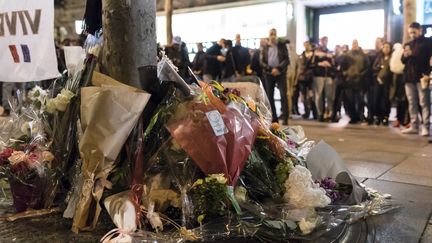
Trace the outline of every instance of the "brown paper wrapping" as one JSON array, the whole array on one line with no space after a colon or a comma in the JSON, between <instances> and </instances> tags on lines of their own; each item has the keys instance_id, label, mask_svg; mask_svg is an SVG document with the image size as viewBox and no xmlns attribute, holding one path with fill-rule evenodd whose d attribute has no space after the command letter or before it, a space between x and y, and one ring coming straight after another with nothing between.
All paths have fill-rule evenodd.
<instances>
[{"instance_id":1,"label":"brown paper wrapping","mask_svg":"<svg viewBox=\"0 0 432 243\"><path fill-rule=\"evenodd\" d=\"M130 133L136 124L151 95L124 85L119 85L102 81L97 83L103 87L86 87L81 89L81 122L84 133L79 144L80 155L83 161L82 168L83 183L78 203L74 214L72 230L74 232L93 230L96 225L101 209L99 202L105 187L109 187L110 183L106 180L110 172L115 167L114 163L121 149Z\"/></svg>"}]
</instances>

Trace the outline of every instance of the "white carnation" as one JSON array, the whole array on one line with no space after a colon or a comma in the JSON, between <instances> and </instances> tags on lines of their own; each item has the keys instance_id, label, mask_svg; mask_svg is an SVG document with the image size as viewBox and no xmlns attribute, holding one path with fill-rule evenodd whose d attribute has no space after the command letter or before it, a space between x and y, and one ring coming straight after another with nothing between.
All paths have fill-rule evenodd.
<instances>
[{"instance_id":1,"label":"white carnation","mask_svg":"<svg viewBox=\"0 0 432 243\"><path fill-rule=\"evenodd\" d=\"M44 90L39 86L35 86L31 91L29 91L28 95L29 99L33 101L38 100L42 102L44 102L43 101L47 95L47 92Z\"/></svg>"},{"instance_id":2,"label":"white carnation","mask_svg":"<svg viewBox=\"0 0 432 243\"><path fill-rule=\"evenodd\" d=\"M325 190L317 184L313 182L311 173L308 169L302 166L297 165L291 172L288 178L285 183L286 191L284 195L284 201L294 208L307 208L324 207L330 204L331 200L326 194Z\"/></svg>"}]
</instances>

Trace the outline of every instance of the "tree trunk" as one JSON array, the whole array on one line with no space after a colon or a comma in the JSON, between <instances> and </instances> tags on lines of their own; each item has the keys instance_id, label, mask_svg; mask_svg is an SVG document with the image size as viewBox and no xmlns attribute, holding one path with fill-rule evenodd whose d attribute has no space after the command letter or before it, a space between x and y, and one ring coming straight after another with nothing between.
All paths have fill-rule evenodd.
<instances>
[{"instance_id":1,"label":"tree trunk","mask_svg":"<svg viewBox=\"0 0 432 243\"><path fill-rule=\"evenodd\" d=\"M404 21L403 28L404 26L403 35L403 42L405 43L410 40L408 33L408 28L410 24L416 21L416 0L404 0L403 3L403 13Z\"/></svg>"},{"instance_id":2,"label":"tree trunk","mask_svg":"<svg viewBox=\"0 0 432 243\"><path fill-rule=\"evenodd\" d=\"M173 0L165 0L165 6L166 24L167 41L167 45L171 45L172 43L173 35L172 28L172 24L173 6Z\"/></svg>"},{"instance_id":3,"label":"tree trunk","mask_svg":"<svg viewBox=\"0 0 432 243\"><path fill-rule=\"evenodd\" d=\"M142 88L139 78L138 68L144 66L155 66L157 61L156 30L156 0L103 0L103 21L104 43L102 62L102 71L117 80L124 83L135 87Z\"/></svg>"}]
</instances>

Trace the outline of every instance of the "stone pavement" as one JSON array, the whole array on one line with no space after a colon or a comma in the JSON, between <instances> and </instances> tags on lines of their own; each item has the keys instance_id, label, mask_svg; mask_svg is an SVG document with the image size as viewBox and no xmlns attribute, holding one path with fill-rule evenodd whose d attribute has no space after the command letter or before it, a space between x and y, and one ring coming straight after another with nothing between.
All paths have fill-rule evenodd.
<instances>
[{"instance_id":1,"label":"stone pavement","mask_svg":"<svg viewBox=\"0 0 432 243\"><path fill-rule=\"evenodd\" d=\"M428 143L427 139L414 135L402 135L398 129L380 126L350 125L344 120L337 124L322 123L294 119L290 121L290 125L302 125L308 138L317 141L322 139L335 148L345 161L352 174L366 185L384 193L390 193L397 202L401 204L402 208L390 213L376 217L372 217L353 226L348 230L343 231L344 236L337 240L325 237L313 242L376 242L427 243L432 242L432 220L430 219L432 211L432 145ZM0 242L98 242L101 236L113 227L106 214L102 219L96 232L76 235L69 230L71 222L62 220L59 214L47 217L10 223L0 222Z\"/></svg>"},{"instance_id":2,"label":"stone pavement","mask_svg":"<svg viewBox=\"0 0 432 243\"><path fill-rule=\"evenodd\" d=\"M432 144L428 144L428 139L417 135L405 135L400 133L399 129L381 126L353 125L347 124L348 120L343 120L336 124L322 123L294 119L290 121L290 125L303 125L307 138L318 141L322 139L336 149L354 176L355 176L367 186L375 189L383 193L390 193L396 201L402 205L401 209L391 213L368 219L369 230L374 230L375 239L368 238L368 242L418 242L423 243L432 242Z\"/></svg>"}]
</instances>

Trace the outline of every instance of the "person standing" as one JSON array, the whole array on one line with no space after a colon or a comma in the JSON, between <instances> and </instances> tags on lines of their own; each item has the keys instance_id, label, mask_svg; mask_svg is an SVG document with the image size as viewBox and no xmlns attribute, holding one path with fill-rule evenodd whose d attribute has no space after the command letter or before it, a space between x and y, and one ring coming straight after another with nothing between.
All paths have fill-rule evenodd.
<instances>
[{"instance_id":1,"label":"person standing","mask_svg":"<svg viewBox=\"0 0 432 243\"><path fill-rule=\"evenodd\" d=\"M369 61L368 57L364 54L362 49L359 45L357 40L353 40L351 49L345 57L343 66L347 67L346 71L342 72L345 77L346 85L345 93L347 112L351 119L350 122L352 124L357 123L364 119L364 105L362 88L364 87L364 82L366 82L369 65Z\"/></svg>"},{"instance_id":2,"label":"person standing","mask_svg":"<svg viewBox=\"0 0 432 243\"><path fill-rule=\"evenodd\" d=\"M277 35L276 29L272 28L269 32L269 40L268 45L264 46L260 55L260 64L263 70L265 76L265 80L264 85L267 95L269 99L272 111L272 122L278 122L274 98L274 90L276 85L280 92L282 112L281 117L283 121L283 125L288 125L288 111L287 88L286 76L287 68L289 64L289 60L288 51L284 42L278 40Z\"/></svg>"},{"instance_id":3,"label":"person standing","mask_svg":"<svg viewBox=\"0 0 432 243\"><path fill-rule=\"evenodd\" d=\"M181 77L186 80L188 79L189 75L188 67L190 66L190 62L187 49L186 44L182 41L180 36L175 36L172 40L172 45L170 46L165 47L165 52L168 57L179 70L178 72Z\"/></svg>"},{"instance_id":4,"label":"person standing","mask_svg":"<svg viewBox=\"0 0 432 243\"><path fill-rule=\"evenodd\" d=\"M254 50L251 60L250 67L253 73L254 74L260 78L263 85L264 87L264 81L265 79L262 68L260 64L260 54L265 46L267 46L268 42L267 38L263 38L261 39L260 40L260 44L259 48Z\"/></svg>"},{"instance_id":5,"label":"person standing","mask_svg":"<svg viewBox=\"0 0 432 243\"><path fill-rule=\"evenodd\" d=\"M430 61L432 54L432 40L423 36L421 25L414 21L408 28L409 35L412 40L404 45L404 52L401 60L405 65L404 76L405 74L405 89L408 100L411 126L403 130L402 133L407 134L418 134L419 130L420 122L418 118L419 108L419 104L421 107L422 124L420 132L421 136L429 136L430 114L430 94L429 83L431 70ZM422 83L427 84L428 85L422 85Z\"/></svg>"},{"instance_id":6,"label":"person standing","mask_svg":"<svg viewBox=\"0 0 432 243\"><path fill-rule=\"evenodd\" d=\"M296 115L300 115L298 107L299 89L298 85L299 65L299 58L296 52L294 47L290 42L290 40L286 40L286 45L288 52L290 63L287 70L287 87L288 111L290 112L289 117L291 114Z\"/></svg>"},{"instance_id":7,"label":"person standing","mask_svg":"<svg viewBox=\"0 0 432 243\"><path fill-rule=\"evenodd\" d=\"M312 64L314 61L314 50L311 41L307 41L303 43L305 49L299 58L299 68L298 83L300 91L302 95L304 107L304 114L302 115L303 119L309 119L311 110L315 120L317 117L315 105L313 98L312 84L313 80L313 71Z\"/></svg>"},{"instance_id":8,"label":"person standing","mask_svg":"<svg viewBox=\"0 0 432 243\"><path fill-rule=\"evenodd\" d=\"M335 89L335 93L333 109L333 113L331 117L331 121L333 122L337 122L342 115L341 113L341 109L344 96L345 85L345 81L343 73L346 69L347 68L343 66L344 62L344 59L346 55L349 50L347 46L345 47L346 49L339 45L336 45L335 50L334 56L335 70L334 79L336 87Z\"/></svg>"},{"instance_id":9,"label":"person standing","mask_svg":"<svg viewBox=\"0 0 432 243\"><path fill-rule=\"evenodd\" d=\"M224 47L225 43L225 39L220 39L220 40L207 50L205 54L205 59L203 73L203 81L205 82L209 82L213 80L217 80L216 81L220 80L221 74L222 62L224 62L226 58L222 54L222 50Z\"/></svg>"},{"instance_id":10,"label":"person standing","mask_svg":"<svg viewBox=\"0 0 432 243\"><path fill-rule=\"evenodd\" d=\"M241 38L240 34L236 34L235 39L235 45L232 49L232 55L234 60L235 66L235 70L236 76L245 76L247 72L246 71L248 64L249 66L250 60L250 56L248 48L243 47L241 44Z\"/></svg>"},{"instance_id":11,"label":"person standing","mask_svg":"<svg viewBox=\"0 0 432 243\"><path fill-rule=\"evenodd\" d=\"M232 48L232 41L230 40L225 40L223 54L225 58L224 62L222 64L221 77L221 81L228 82L235 82L236 78L236 65L233 54Z\"/></svg>"},{"instance_id":12,"label":"person standing","mask_svg":"<svg viewBox=\"0 0 432 243\"><path fill-rule=\"evenodd\" d=\"M391 100L396 103L396 116L397 120L393 121L392 124L393 127L408 126L409 122L408 103L405 91L403 76L404 70L405 65L402 63L401 59L403 55L403 46L399 43L395 43L393 46L393 51L390 60L390 69L393 74L393 84L390 93Z\"/></svg>"},{"instance_id":13,"label":"person standing","mask_svg":"<svg viewBox=\"0 0 432 243\"><path fill-rule=\"evenodd\" d=\"M315 98L315 105L317 110L318 116L318 120L321 122L325 122L324 115L327 107L330 117L334 114L333 107L335 92L335 83L333 79L334 69L334 61L332 55L327 47L328 37L325 36L320 39L320 46L315 52L314 72L314 76L312 86L314 92Z\"/></svg>"},{"instance_id":14,"label":"person standing","mask_svg":"<svg viewBox=\"0 0 432 243\"><path fill-rule=\"evenodd\" d=\"M192 62L192 70L196 76L197 74L197 76L202 79L204 64L205 58L205 54L203 50L203 44L201 43L197 43L197 52Z\"/></svg>"},{"instance_id":15,"label":"person standing","mask_svg":"<svg viewBox=\"0 0 432 243\"><path fill-rule=\"evenodd\" d=\"M392 83L393 74L390 69L390 61L392 49L391 44L387 42L385 42L380 53L378 53L374 63L372 66L373 75L376 79L373 84L373 102L372 110L373 122L376 126L381 124L387 126L388 124L388 119L390 112L390 87Z\"/></svg>"},{"instance_id":16,"label":"person standing","mask_svg":"<svg viewBox=\"0 0 432 243\"><path fill-rule=\"evenodd\" d=\"M384 42L384 38L378 37L375 41L375 49L367 51L367 57L368 55L370 65L368 69L367 79L363 83L364 100L366 100L367 115L366 122L371 126L374 122L373 114L375 109L374 104L376 103L374 100L375 85L377 78L377 72L372 69L374 69L373 65L374 65L377 58L382 55L382 50Z\"/></svg>"}]
</instances>

